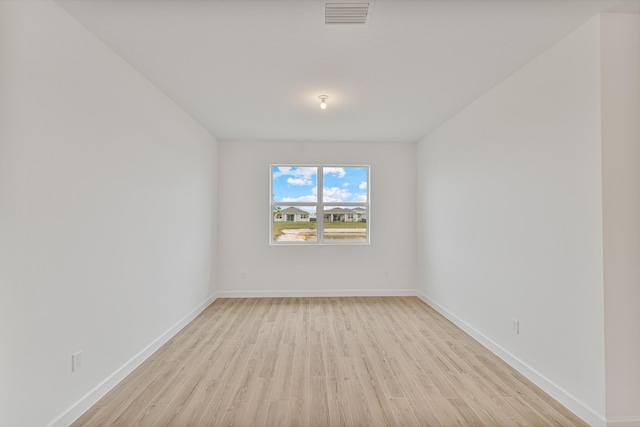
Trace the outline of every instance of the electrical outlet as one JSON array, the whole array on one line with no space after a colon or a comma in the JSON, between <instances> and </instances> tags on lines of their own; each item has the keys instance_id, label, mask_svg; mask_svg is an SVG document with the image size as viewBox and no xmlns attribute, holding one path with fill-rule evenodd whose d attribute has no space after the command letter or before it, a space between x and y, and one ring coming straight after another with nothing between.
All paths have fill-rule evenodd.
<instances>
[{"instance_id":1,"label":"electrical outlet","mask_svg":"<svg viewBox=\"0 0 640 427\"><path fill-rule=\"evenodd\" d=\"M513 323L513 331L515 334L519 334L519 320L515 319L512 319Z\"/></svg>"},{"instance_id":2,"label":"electrical outlet","mask_svg":"<svg viewBox=\"0 0 640 427\"><path fill-rule=\"evenodd\" d=\"M73 354L72 357L72 372L76 371L82 367L82 352L80 351L78 352Z\"/></svg>"}]
</instances>

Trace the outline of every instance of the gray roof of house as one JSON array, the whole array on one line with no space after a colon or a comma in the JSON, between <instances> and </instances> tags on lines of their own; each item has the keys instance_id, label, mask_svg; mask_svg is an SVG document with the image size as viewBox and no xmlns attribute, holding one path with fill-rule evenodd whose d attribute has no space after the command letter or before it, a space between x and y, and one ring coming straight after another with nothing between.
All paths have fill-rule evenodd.
<instances>
[{"instance_id":1,"label":"gray roof of house","mask_svg":"<svg viewBox=\"0 0 640 427\"><path fill-rule=\"evenodd\" d=\"M286 214L303 214L307 215L310 213L294 207L290 207L281 211L281 213Z\"/></svg>"},{"instance_id":2,"label":"gray roof of house","mask_svg":"<svg viewBox=\"0 0 640 427\"><path fill-rule=\"evenodd\" d=\"M353 210L344 208L337 207L327 210L325 210L324 213L331 213L329 214L338 213L354 213Z\"/></svg>"}]
</instances>

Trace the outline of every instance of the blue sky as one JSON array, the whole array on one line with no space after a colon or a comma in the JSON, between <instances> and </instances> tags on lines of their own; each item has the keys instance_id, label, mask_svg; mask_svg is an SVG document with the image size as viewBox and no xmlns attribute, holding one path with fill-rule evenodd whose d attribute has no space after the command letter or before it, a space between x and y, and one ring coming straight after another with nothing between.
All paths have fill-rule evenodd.
<instances>
[{"instance_id":1,"label":"blue sky","mask_svg":"<svg viewBox=\"0 0 640 427\"><path fill-rule=\"evenodd\" d=\"M272 188L275 202L317 202L317 167L304 167L272 166ZM367 196L367 167L324 167L324 183L323 198L325 203L356 202L366 202Z\"/></svg>"}]
</instances>

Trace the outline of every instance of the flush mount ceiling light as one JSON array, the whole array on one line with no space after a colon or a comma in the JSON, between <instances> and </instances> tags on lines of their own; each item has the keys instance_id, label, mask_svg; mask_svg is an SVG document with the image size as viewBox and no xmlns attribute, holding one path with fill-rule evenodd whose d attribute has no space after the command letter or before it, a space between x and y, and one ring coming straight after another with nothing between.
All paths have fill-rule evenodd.
<instances>
[{"instance_id":1,"label":"flush mount ceiling light","mask_svg":"<svg viewBox=\"0 0 640 427\"><path fill-rule=\"evenodd\" d=\"M326 95L320 95L319 97L321 100L320 108L322 109L326 109L327 107L326 101L329 97Z\"/></svg>"}]
</instances>

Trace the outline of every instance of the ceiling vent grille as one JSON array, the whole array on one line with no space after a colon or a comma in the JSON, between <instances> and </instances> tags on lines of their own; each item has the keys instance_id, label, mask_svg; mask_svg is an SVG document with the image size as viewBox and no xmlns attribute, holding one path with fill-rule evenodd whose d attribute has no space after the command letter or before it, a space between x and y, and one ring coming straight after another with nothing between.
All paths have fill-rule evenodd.
<instances>
[{"instance_id":1,"label":"ceiling vent grille","mask_svg":"<svg viewBox=\"0 0 640 427\"><path fill-rule=\"evenodd\" d=\"M366 2L367 3L325 3L325 24L365 24L370 13L370 3Z\"/></svg>"}]
</instances>

